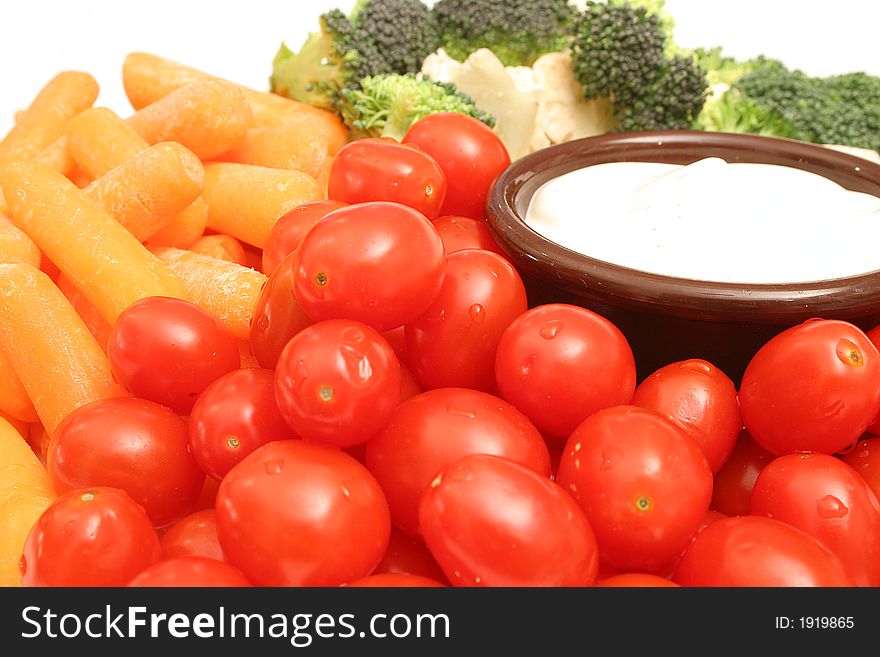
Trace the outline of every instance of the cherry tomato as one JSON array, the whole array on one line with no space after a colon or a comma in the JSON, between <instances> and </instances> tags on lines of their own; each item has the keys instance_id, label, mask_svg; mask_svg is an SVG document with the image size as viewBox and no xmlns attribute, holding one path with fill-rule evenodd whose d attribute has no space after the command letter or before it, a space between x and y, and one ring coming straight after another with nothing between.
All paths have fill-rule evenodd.
<instances>
[{"instance_id":1,"label":"cherry tomato","mask_svg":"<svg viewBox=\"0 0 880 657\"><path fill-rule=\"evenodd\" d=\"M428 547L454 586L590 586L595 582L599 560L596 539L586 517L573 498L552 480L519 463L495 455L474 454L455 461L439 473L422 497L419 513L420 524Z\"/></svg>"},{"instance_id":2,"label":"cherry tomato","mask_svg":"<svg viewBox=\"0 0 880 657\"><path fill-rule=\"evenodd\" d=\"M507 255L494 239L485 221L481 219L474 219L469 217L452 215L446 215L435 218L432 223L437 230L443 242L447 255L461 250L477 248L493 252L506 259Z\"/></svg>"},{"instance_id":3,"label":"cherry tomato","mask_svg":"<svg viewBox=\"0 0 880 657\"><path fill-rule=\"evenodd\" d=\"M275 393L282 416L298 435L305 439L346 447L365 442L383 427L400 401L401 393L400 365L390 346L380 334L365 324L349 320L327 320L308 327L292 338L282 353L277 366L275 380Z\"/></svg>"},{"instance_id":4,"label":"cherry tomato","mask_svg":"<svg viewBox=\"0 0 880 657\"><path fill-rule=\"evenodd\" d=\"M163 559L144 570L131 580L128 586L133 587L250 587L250 583L240 570L227 563L209 558L194 556L182 556Z\"/></svg>"},{"instance_id":5,"label":"cherry tomato","mask_svg":"<svg viewBox=\"0 0 880 657\"><path fill-rule=\"evenodd\" d=\"M214 509L210 508L194 512L180 519L165 529L160 539L164 559L186 556L197 556L222 561L226 560L219 543L217 535L216 521Z\"/></svg>"},{"instance_id":6,"label":"cherry tomato","mask_svg":"<svg viewBox=\"0 0 880 657\"><path fill-rule=\"evenodd\" d=\"M360 321L380 331L390 330L411 321L423 313L433 302L442 285L446 266L446 256L437 231L425 217L413 209L396 203L375 202L348 206L324 217L305 236L294 260L294 293L303 310L314 321L341 318Z\"/></svg>"},{"instance_id":7,"label":"cherry tomato","mask_svg":"<svg viewBox=\"0 0 880 657\"><path fill-rule=\"evenodd\" d=\"M854 449L840 455L841 459L853 468L871 488L875 495L880 499L880 438L868 437L858 442Z\"/></svg>"},{"instance_id":8,"label":"cherry tomato","mask_svg":"<svg viewBox=\"0 0 880 657\"><path fill-rule=\"evenodd\" d=\"M623 573L606 578L596 584L596 586L605 587L651 588L678 587L679 585L664 577L648 573Z\"/></svg>"},{"instance_id":9,"label":"cherry tomato","mask_svg":"<svg viewBox=\"0 0 880 657\"><path fill-rule=\"evenodd\" d=\"M880 325L878 325L866 332L866 335L875 347L880 351ZM880 416L871 424L866 431L875 435L880 435Z\"/></svg>"},{"instance_id":10,"label":"cherry tomato","mask_svg":"<svg viewBox=\"0 0 880 657\"><path fill-rule=\"evenodd\" d=\"M767 465L758 476L751 498L751 514L775 518L807 532L839 557L847 571L859 586L880 586L880 503L867 485L852 468L833 456L822 454L792 454L777 458Z\"/></svg>"},{"instance_id":11,"label":"cherry tomato","mask_svg":"<svg viewBox=\"0 0 880 657\"><path fill-rule=\"evenodd\" d=\"M335 586L370 574L382 558L389 540L390 524L388 505L376 480L362 465L339 449L299 440L272 442L259 448L231 470L221 483L217 498L216 517L218 534L224 555L257 586Z\"/></svg>"},{"instance_id":12,"label":"cherry tomato","mask_svg":"<svg viewBox=\"0 0 880 657\"><path fill-rule=\"evenodd\" d=\"M346 584L346 586L355 588L360 587L382 587L386 588L415 587L428 588L445 587L446 585L439 581L419 575L404 573L382 573L371 575Z\"/></svg>"},{"instance_id":13,"label":"cherry tomato","mask_svg":"<svg viewBox=\"0 0 880 657\"><path fill-rule=\"evenodd\" d=\"M232 371L218 378L200 394L192 410L189 420L189 443L195 460L205 473L219 480L235 465L258 447L268 442L297 437L284 419L276 402L274 385L275 375L271 369L247 368Z\"/></svg>"},{"instance_id":14,"label":"cherry tomato","mask_svg":"<svg viewBox=\"0 0 880 657\"><path fill-rule=\"evenodd\" d=\"M750 361L743 376L740 392L740 402L745 426L756 441L773 454L780 455L795 452L812 452L835 453L853 444L877 416L880 409L880 354L864 333L854 325L839 320L809 320L804 323L784 331L767 342Z\"/></svg>"},{"instance_id":15,"label":"cherry tomato","mask_svg":"<svg viewBox=\"0 0 880 657\"><path fill-rule=\"evenodd\" d=\"M328 183L328 199L350 204L374 201L388 201L406 205L432 220L439 215L448 188L444 172L435 160L416 145L404 144L388 138L368 138L349 142L336 153L330 168Z\"/></svg>"},{"instance_id":16,"label":"cherry tomato","mask_svg":"<svg viewBox=\"0 0 880 657\"><path fill-rule=\"evenodd\" d=\"M448 257L445 279L439 293L425 312L405 327L408 362L416 379L423 388L465 387L486 391L494 390L495 384L495 356L498 344L505 329L527 309L526 291L518 273L506 260L493 253L478 249L457 251Z\"/></svg>"},{"instance_id":17,"label":"cherry tomato","mask_svg":"<svg viewBox=\"0 0 880 657\"><path fill-rule=\"evenodd\" d=\"M394 524L410 536L419 536L418 506L421 496L441 469L452 462L469 454L486 453L504 456L527 466L546 477L550 476L550 460L548 450L540 434L522 413L506 402L490 394L468 389L446 388L426 392L409 399L398 406L385 428L367 443L366 465L380 483L389 503Z\"/></svg>"},{"instance_id":18,"label":"cherry tomato","mask_svg":"<svg viewBox=\"0 0 880 657\"><path fill-rule=\"evenodd\" d=\"M457 113L436 113L417 121L405 135L403 142L416 145L434 158L446 176L447 186L446 198L439 213L466 216L481 220L484 216L487 194L493 182L510 164L510 157L502 141L488 126L476 119Z\"/></svg>"},{"instance_id":19,"label":"cherry tomato","mask_svg":"<svg viewBox=\"0 0 880 657\"><path fill-rule=\"evenodd\" d=\"M755 442L747 431L741 431L734 448L721 470L716 473L714 478L712 508L728 516L748 515L750 507L750 501L755 482L760 472L775 457Z\"/></svg>"},{"instance_id":20,"label":"cherry tomato","mask_svg":"<svg viewBox=\"0 0 880 657\"><path fill-rule=\"evenodd\" d=\"M808 534L781 521L761 516L743 516L724 519L714 523L699 533L682 556L673 580L682 586L735 587L847 587L856 585L837 557Z\"/></svg>"},{"instance_id":21,"label":"cherry tomato","mask_svg":"<svg viewBox=\"0 0 880 657\"><path fill-rule=\"evenodd\" d=\"M714 474L719 471L732 452L742 426L736 388L731 379L718 368L705 360L690 359L665 366L654 372L638 385L632 399L632 404L661 412L678 424L699 444Z\"/></svg>"},{"instance_id":22,"label":"cherry tomato","mask_svg":"<svg viewBox=\"0 0 880 657\"><path fill-rule=\"evenodd\" d=\"M144 510L123 490L105 487L94 487L66 492L54 501L38 519L26 538L20 564L22 586L56 586L79 587L125 586L134 576L161 558L161 550L158 536Z\"/></svg>"},{"instance_id":23,"label":"cherry tomato","mask_svg":"<svg viewBox=\"0 0 880 657\"><path fill-rule=\"evenodd\" d=\"M190 512L199 498L205 476L194 460L188 445L186 422L169 409L151 401L134 398L111 398L90 403L71 412L57 428L49 447L48 466L50 478L57 492L96 486L109 486L123 489L138 503L142 505L155 526L163 526Z\"/></svg>"},{"instance_id":24,"label":"cherry tomato","mask_svg":"<svg viewBox=\"0 0 880 657\"><path fill-rule=\"evenodd\" d=\"M618 406L598 411L575 429L565 446L556 481L571 492L584 510L596 535L603 561L622 570L655 570L679 555L697 531L709 507L712 491L712 474L699 447L680 427L658 412L633 406Z\"/></svg>"},{"instance_id":25,"label":"cherry tomato","mask_svg":"<svg viewBox=\"0 0 880 657\"><path fill-rule=\"evenodd\" d=\"M515 320L504 333L498 347L495 365L496 378L501 396L525 413L539 429L553 436L568 437L581 422L600 409L629 403L636 385L636 370L633 354L625 337L609 320L587 309L565 304L548 304L533 308Z\"/></svg>"},{"instance_id":26,"label":"cherry tomato","mask_svg":"<svg viewBox=\"0 0 880 657\"><path fill-rule=\"evenodd\" d=\"M236 340L216 317L188 301L164 297L147 297L132 304L121 313L112 329L107 348L107 353L113 376L134 395L167 406L182 415L188 414L199 394L216 378L240 366L240 356Z\"/></svg>"},{"instance_id":27,"label":"cherry tomato","mask_svg":"<svg viewBox=\"0 0 880 657\"><path fill-rule=\"evenodd\" d=\"M442 570L423 542L410 537L396 528L392 527L389 543L384 556L379 564L373 572L373 576L384 573L416 575L445 583L446 577Z\"/></svg>"},{"instance_id":28,"label":"cherry tomato","mask_svg":"<svg viewBox=\"0 0 880 657\"><path fill-rule=\"evenodd\" d=\"M291 253L280 263L269 277L262 289L255 305L249 331L249 341L252 352L258 363L265 368L274 369L282 350L290 339L300 331L313 323L301 308L294 295L294 265L295 253Z\"/></svg>"},{"instance_id":29,"label":"cherry tomato","mask_svg":"<svg viewBox=\"0 0 880 657\"><path fill-rule=\"evenodd\" d=\"M304 203L295 207L282 216L273 227L268 236L262 252L262 270L267 275L271 275L285 258L297 249L304 236L318 220L327 214L347 205L339 201L321 199Z\"/></svg>"}]
</instances>

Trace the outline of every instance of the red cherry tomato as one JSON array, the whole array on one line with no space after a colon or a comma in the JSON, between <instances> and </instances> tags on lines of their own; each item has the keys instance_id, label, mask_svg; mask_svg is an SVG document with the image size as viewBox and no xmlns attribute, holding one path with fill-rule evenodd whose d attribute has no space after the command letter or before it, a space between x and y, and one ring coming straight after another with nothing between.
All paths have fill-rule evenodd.
<instances>
[{"instance_id":1,"label":"red cherry tomato","mask_svg":"<svg viewBox=\"0 0 880 657\"><path fill-rule=\"evenodd\" d=\"M475 454L454 462L442 470L422 497L419 514L420 524L428 547L454 586L590 586L595 582L599 560L596 540L586 517L573 498L552 480L519 463L495 455Z\"/></svg>"},{"instance_id":2,"label":"red cherry tomato","mask_svg":"<svg viewBox=\"0 0 880 657\"><path fill-rule=\"evenodd\" d=\"M323 199L304 203L295 207L280 218L273 227L268 236L262 252L262 270L267 275L271 275L285 258L297 249L304 236L318 220L327 214L346 205L339 201Z\"/></svg>"},{"instance_id":3,"label":"red cherry tomato","mask_svg":"<svg viewBox=\"0 0 880 657\"><path fill-rule=\"evenodd\" d=\"M328 199L350 204L374 201L388 201L402 204L416 210L429 219L439 216L447 190L446 178L442 169L434 159L416 145L404 144L388 138L368 138L349 142L338 151L331 165L328 180Z\"/></svg>"},{"instance_id":4,"label":"red cherry tomato","mask_svg":"<svg viewBox=\"0 0 880 657\"><path fill-rule=\"evenodd\" d=\"M167 406L183 416L189 413L199 393L218 377L240 366L240 355L236 340L216 317L188 301L164 297L147 297L132 304L121 313L112 329L107 348L107 353L113 376L134 395Z\"/></svg>"},{"instance_id":5,"label":"red cherry tomato","mask_svg":"<svg viewBox=\"0 0 880 657\"><path fill-rule=\"evenodd\" d=\"M477 248L493 252L506 259L507 255L495 240L489 230L485 220L453 215L445 215L436 218L432 222L441 237L447 255L461 250Z\"/></svg>"},{"instance_id":6,"label":"red cherry tomato","mask_svg":"<svg viewBox=\"0 0 880 657\"><path fill-rule=\"evenodd\" d=\"M442 285L446 266L446 257L440 237L429 221L415 210L396 203L375 202L353 205L337 210L320 221L306 234L294 260L294 290L296 298L304 311L314 321L329 319L353 319L367 324L380 331L390 330L411 321L423 313L433 302Z\"/></svg>"},{"instance_id":7,"label":"red cherry tomato","mask_svg":"<svg viewBox=\"0 0 880 657\"><path fill-rule=\"evenodd\" d=\"M638 385L632 399L632 404L661 412L678 424L699 444L714 474L718 472L731 454L742 426L742 422L735 385L722 371L707 361L699 359L690 359L665 366L653 373Z\"/></svg>"},{"instance_id":8,"label":"red cherry tomato","mask_svg":"<svg viewBox=\"0 0 880 657\"><path fill-rule=\"evenodd\" d=\"M388 505L376 480L362 465L339 449L299 440L272 442L259 448L231 470L221 483L217 498L216 519L220 544L229 562L236 566L257 586L335 586L369 575L382 558L389 540L390 524Z\"/></svg>"},{"instance_id":9,"label":"red cherry tomato","mask_svg":"<svg viewBox=\"0 0 880 657\"><path fill-rule=\"evenodd\" d=\"M859 586L880 586L880 503L867 485L852 468L833 456L821 454L792 454L777 458L767 465L758 476L751 498L751 514L770 517L787 523L808 533L839 557L847 571Z\"/></svg>"},{"instance_id":10,"label":"red cherry tomato","mask_svg":"<svg viewBox=\"0 0 880 657\"><path fill-rule=\"evenodd\" d=\"M871 488L875 495L880 499L880 438L868 437L859 442L854 449L843 454L839 457L854 469Z\"/></svg>"},{"instance_id":11,"label":"red cherry tomato","mask_svg":"<svg viewBox=\"0 0 880 657\"><path fill-rule=\"evenodd\" d=\"M741 383L740 400L744 424L757 443L776 455L798 452L834 453L851 446L874 420L880 410L880 354L864 333L854 325L839 320L809 320L774 337L761 348L748 364Z\"/></svg>"},{"instance_id":12,"label":"red cherry tomato","mask_svg":"<svg viewBox=\"0 0 880 657\"><path fill-rule=\"evenodd\" d=\"M697 531L709 507L712 489L712 474L699 447L680 427L658 412L633 406L617 406L597 412L578 426L567 441L556 480L572 494L584 510L596 535L603 561L622 570L655 570L679 555Z\"/></svg>"},{"instance_id":13,"label":"red cherry tomato","mask_svg":"<svg viewBox=\"0 0 880 657\"><path fill-rule=\"evenodd\" d=\"M609 577L597 583L596 586L603 587L653 588L678 587L679 585L666 578L656 575L648 573L624 573Z\"/></svg>"},{"instance_id":14,"label":"red cherry tomato","mask_svg":"<svg viewBox=\"0 0 880 657\"><path fill-rule=\"evenodd\" d=\"M163 532L160 539L164 559L186 556L197 556L222 561L226 560L218 541L214 508L201 510L185 516L166 528Z\"/></svg>"},{"instance_id":15,"label":"red cherry tomato","mask_svg":"<svg viewBox=\"0 0 880 657\"><path fill-rule=\"evenodd\" d=\"M349 320L327 320L308 327L292 338L282 353L277 366L275 380L275 393L282 416L298 435L305 439L346 447L365 442L386 424L401 398L400 365L390 346L380 334L365 324Z\"/></svg>"},{"instance_id":16,"label":"red cherry tomato","mask_svg":"<svg viewBox=\"0 0 880 657\"><path fill-rule=\"evenodd\" d=\"M759 516L742 516L719 520L700 532L682 556L673 579L682 586L735 587L847 587L856 585L837 557L808 534L781 521Z\"/></svg>"},{"instance_id":17,"label":"red cherry tomato","mask_svg":"<svg viewBox=\"0 0 880 657\"><path fill-rule=\"evenodd\" d=\"M747 515L749 513L751 494L760 471L775 457L755 442L747 431L742 430L733 451L721 469L714 476L712 508L717 511L729 516Z\"/></svg>"},{"instance_id":18,"label":"red cherry tomato","mask_svg":"<svg viewBox=\"0 0 880 657\"><path fill-rule=\"evenodd\" d=\"M527 309L526 291L518 273L506 260L493 253L478 249L456 251L448 257L445 280L433 302L421 315L405 327L408 362L416 379L423 388L464 387L487 391L495 388L495 353L504 330Z\"/></svg>"},{"instance_id":19,"label":"red cherry tomato","mask_svg":"<svg viewBox=\"0 0 880 657\"><path fill-rule=\"evenodd\" d=\"M205 473L219 480L235 465L258 447L268 442L297 437L284 419L276 402L274 385L275 375L271 369L247 368L230 372L217 379L200 394L192 410L189 420L189 443L195 460Z\"/></svg>"},{"instance_id":20,"label":"red cherry tomato","mask_svg":"<svg viewBox=\"0 0 880 657\"><path fill-rule=\"evenodd\" d=\"M419 575L404 573L382 573L371 575L349 583L346 586L355 588L360 587L381 587L388 588L413 587L428 588L445 587L446 585L436 580Z\"/></svg>"},{"instance_id":21,"label":"red cherry tomato","mask_svg":"<svg viewBox=\"0 0 880 657\"><path fill-rule=\"evenodd\" d=\"M396 528L392 527L389 543L384 556L372 575L387 573L416 575L441 582L446 582L446 577L442 570L423 542L412 538Z\"/></svg>"},{"instance_id":22,"label":"red cherry tomato","mask_svg":"<svg viewBox=\"0 0 880 657\"><path fill-rule=\"evenodd\" d=\"M123 490L103 486L71 491L60 496L39 518L29 533L24 546L20 564L22 586L111 587L124 586L137 574L161 558L159 539L153 526L143 509Z\"/></svg>"},{"instance_id":23,"label":"red cherry tomato","mask_svg":"<svg viewBox=\"0 0 880 657\"><path fill-rule=\"evenodd\" d=\"M419 536L418 506L422 494L442 468L459 458L476 453L496 454L524 464L544 476L550 476L550 462L548 450L540 434L522 413L506 402L490 394L468 389L445 388L426 392L409 399L398 406L385 428L367 444L366 465L378 480L388 499L394 524L410 536Z\"/></svg>"},{"instance_id":24,"label":"red cherry tomato","mask_svg":"<svg viewBox=\"0 0 880 657\"><path fill-rule=\"evenodd\" d=\"M48 456L48 468L51 481L58 492L95 486L108 486L123 489L138 503L142 505L156 526L163 526L190 512L194 507L203 487L205 476L194 460L188 445L186 423L169 409L153 402L134 398L111 398L90 403L70 413L58 427L51 441Z\"/></svg>"},{"instance_id":25,"label":"red cherry tomato","mask_svg":"<svg viewBox=\"0 0 880 657\"><path fill-rule=\"evenodd\" d=\"M129 587L250 587L250 583L240 570L227 563L209 558L193 556L181 556L162 560L147 568L130 581Z\"/></svg>"},{"instance_id":26,"label":"red cherry tomato","mask_svg":"<svg viewBox=\"0 0 880 657\"><path fill-rule=\"evenodd\" d=\"M487 195L492 183L510 165L510 157L499 137L485 124L474 118L456 113L436 113L417 121L405 135L403 142L416 145L434 158L445 174L447 183L446 197L439 213L459 215L482 219L484 215Z\"/></svg>"},{"instance_id":27,"label":"red cherry tomato","mask_svg":"<svg viewBox=\"0 0 880 657\"><path fill-rule=\"evenodd\" d=\"M565 304L548 304L533 308L515 320L504 333L498 347L495 365L496 378L501 396L525 413L539 429L551 435L567 438L582 421L600 409L629 403L636 385L636 371L633 354L625 337L610 321L587 309Z\"/></svg>"}]
</instances>

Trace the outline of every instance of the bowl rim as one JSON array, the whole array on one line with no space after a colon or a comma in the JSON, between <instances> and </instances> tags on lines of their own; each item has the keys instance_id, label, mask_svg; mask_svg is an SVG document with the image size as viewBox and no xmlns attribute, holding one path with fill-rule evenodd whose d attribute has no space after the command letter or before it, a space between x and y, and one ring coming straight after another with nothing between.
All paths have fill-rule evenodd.
<instances>
[{"instance_id":1,"label":"bowl rim","mask_svg":"<svg viewBox=\"0 0 880 657\"><path fill-rule=\"evenodd\" d=\"M527 225L519 211L541 184L554 177L587 165L616 161L641 161L687 163L715 155L731 161L783 164L819 173L850 189L864 191L880 197L880 165L863 158L820 145L795 140L759 135L680 130L614 133L578 139L546 147L518 159L497 177L486 200L487 221L491 234L520 269L579 296L591 297L638 310L659 311L669 315L717 321L795 322L806 315L856 317L880 312L880 270L843 278L787 283L736 283L708 281L663 275L634 269L590 257L553 242Z\"/></svg>"}]
</instances>

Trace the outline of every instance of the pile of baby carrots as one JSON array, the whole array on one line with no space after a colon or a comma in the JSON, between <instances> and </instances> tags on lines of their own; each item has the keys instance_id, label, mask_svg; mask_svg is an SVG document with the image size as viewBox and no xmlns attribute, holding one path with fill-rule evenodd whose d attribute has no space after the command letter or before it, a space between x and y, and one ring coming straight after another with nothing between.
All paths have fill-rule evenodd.
<instances>
[{"instance_id":1,"label":"pile of baby carrots","mask_svg":"<svg viewBox=\"0 0 880 657\"><path fill-rule=\"evenodd\" d=\"M243 366L253 361L247 341L250 318L266 276L259 271L259 252L276 220L298 204L325 197L326 179L333 156L349 137L336 115L268 93L249 89L151 54L131 53L124 62L122 82L133 109L127 118L95 105L99 90L96 81L87 73L66 70L49 81L27 107L16 114L14 127L0 142L0 586L19 585L18 562L27 533L54 496L41 456L47 439L67 413L91 401L128 394L113 380L105 351L110 330L122 310L143 297L164 296L188 299L216 315L240 341Z\"/></svg>"}]
</instances>

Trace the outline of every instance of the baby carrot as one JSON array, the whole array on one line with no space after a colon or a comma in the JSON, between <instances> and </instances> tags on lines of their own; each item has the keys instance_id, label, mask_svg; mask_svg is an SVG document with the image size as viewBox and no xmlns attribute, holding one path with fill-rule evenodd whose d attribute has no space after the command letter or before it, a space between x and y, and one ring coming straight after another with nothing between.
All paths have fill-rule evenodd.
<instances>
[{"instance_id":1,"label":"baby carrot","mask_svg":"<svg viewBox=\"0 0 880 657\"><path fill-rule=\"evenodd\" d=\"M31 426L37 423L30 423L22 421L0 410L0 419L7 421L25 440L28 440ZM259 365L254 366L259 368Z\"/></svg>"},{"instance_id":2,"label":"baby carrot","mask_svg":"<svg viewBox=\"0 0 880 657\"><path fill-rule=\"evenodd\" d=\"M188 84L138 111L128 119L128 124L133 128L151 145L161 141L176 141L187 147L203 160L215 157L233 148L245 135L251 123L251 111L239 86L223 81L206 80Z\"/></svg>"},{"instance_id":3,"label":"baby carrot","mask_svg":"<svg viewBox=\"0 0 880 657\"><path fill-rule=\"evenodd\" d=\"M198 253L241 265L244 265L246 256L244 248L238 240L228 235L222 234L204 235L194 242L189 248L189 250Z\"/></svg>"},{"instance_id":4,"label":"baby carrot","mask_svg":"<svg viewBox=\"0 0 880 657\"><path fill-rule=\"evenodd\" d=\"M76 164L68 148L68 140L66 136L62 135L39 153L35 157L36 160L67 176L74 171Z\"/></svg>"},{"instance_id":5,"label":"baby carrot","mask_svg":"<svg viewBox=\"0 0 880 657\"><path fill-rule=\"evenodd\" d=\"M294 207L311 200L316 200L322 197L321 189L315 179L303 172L235 163L210 163L205 165L205 196L208 206L208 227L218 232L228 234L259 248L263 247L270 232L279 218Z\"/></svg>"},{"instance_id":6,"label":"baby carrot","mask_svg":"<svg viewBox=\"0 0 880 657\"><path fill-rule=\"evenodd\" d=\"M0 268L0 343L33 403L40 420L50 435L67 414L90 401L127 394L113 379L106 356L79 316L58 288L44 273L27 264L2 264Z\"/></svg>"},{"instance_id":7,"label":"baby carrot","mask_svg":"<svg viewBox=\"0 0 880 657\"><path fill-rule=\"evenodd\" d=\"M154 256L104 209L83 197L83 193L62 175L33 161L19 161L0 168L0 184L11 203L12 217L18 226L28 234L47 256L96 307L105 319L112 324L123 310L133 302L147 296L167 296L187 298L184 288L163 263Z\"/></svg>"},{"instance_id":8,"label":"baby carrot","mask_svg":"<svg viewBox=\"0 0 880 657\"><path fill-rule=\"evenodd\" d=\"M234 336L241 339L248 339L249 327L256 303L267 277L259 272L237 264L190 251L162 247L153 249L157 256L167 263L169 268L185 285L191 301L218 317Z\"/></svg>"},{"instance_id":9,"label":"baby carrot","mask_svg":"<svg viewBox=\"0 0 880 657\"><path fill-rule=\"evenodd\" d=\"M223 161L302 171L315 178L319 177L327 162L331 157L329 144L324 136L295 124L276 126L251 128L236 147L219 158Z\"/></svg>"},{"instance_id":10,"label":"baby carrot","mask_svg":"<svg viewBox=\"0 0 880 657\"><path fill-rule=\"evenodd\" d=\"M33 422L37 420L37 413L21 381L13 367L11 360L4 349L0 346L0 410L12 417L25 422Z\"/></svg>"},{"instance_id":11,"label":"baby carrot","mask_svg":"<svg viewBox=\"0 0 880 657\"><path fill-rule=\"evenodd\" d=\"M204 197L200 196L188 207L171 219L169 223L162 228L146 241L149 246L166 246L183 249L192 246L203 234L207 225L208 209Z\"/></svg>"},{"instance_id":12,"label":"baby carrot","mask_svg":"<svg viewBox=\"0 0 880 657\"><path fill-rule=\"evenodd\" d=\"M75 71L64 71L53 78L43 87L31 104L20 116L11 130L0 142L0 161L35 157L64 134L67 124L71 118L94 103L98 93L98 84L90 74Z\"/></svg>"},{"instance_id":13,"label":"baby carrot","mask_svg":"<svg viewBox=\"0 0 880 657\"><path fill-rule=\"evenodd\" d=\"M39 268L41 260L41 254L39 249L33 241L6 216L0 212L0 263L22 262L31 264Z\"/></svg>"},{"instance_id":14,"label":"baby carrot","mask_svg":"<svg viewBox=\"0 0 880 657\"><path fill-rule=\"evenodd\" d=\"M101 348L105 352L112 328L111 324L99 313L97 309L71 282L65 275L59 274L56 284L82 320Z\"/></svg>"},{"instance_id":15,"label":"baby carrot","mask_svg":"<svg viewBox=\"0 0 880 657\"><path fill-rule=\"evenodd\" d=\"M83 191L85 197L103 207L141 242L152 236L201 195L204 187L204 171L201 161L189 150L177 143L163 142L140 152L99 177Z\"/></svg>"},{"instance_id":16,"label":"baby carrot","mask_svg":"<svg viewBox=\"0 0 880 657\"><path fill-rule=\"evenodd\" d=\"M46 470L25 440L11 424L0 418L0 587L20 586L20 562L23 546L32 527L43 512L52 502L55 496Z\"/></svg>"},{"instance_id":17,"label":"baby carrot","mask_svg":"<svg viewBox=\"0 0 880 657\"><path fill-rule=\"evenodd\" d=\"M99 177L134 157L150 146L133 127L111 110L106 108L89 108L72 119L67 128L68 149L73 159L83 172L92 179Z\"/></svg>"}]
</instances>

